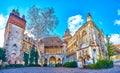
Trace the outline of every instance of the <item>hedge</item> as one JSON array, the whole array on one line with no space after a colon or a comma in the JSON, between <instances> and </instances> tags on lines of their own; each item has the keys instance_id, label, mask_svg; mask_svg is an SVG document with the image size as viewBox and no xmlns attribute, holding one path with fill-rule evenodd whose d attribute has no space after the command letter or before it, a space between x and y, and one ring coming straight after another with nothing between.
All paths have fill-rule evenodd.
<instances>
[{"instance_id":1,"label":"hedge","mask_svg":"<svg viewBox=\"0 0 120 73\"><path fill-rule=\"evenodd\" d=\"M101 69L112 68L113 66L113 61L109 60L105 60L107 59L103 60L98 60L97 63L88 65L88 68L93 69Z\"/></svg>"},{"instance_id":2,"label":"hedge","mask_svg":"<svg viewBox=\"0 0 120 73\"><path fill-rule=\"evenodd\" d=\"M73 68L77 67L77 62L75 61L71 62L67 62L63 65L66 67L73 67Z\"/></svg>"},{"instance_id":3,"label":"hedge","mask_svg":"<svg viewBox=\"0 0 120 73\"><path fill-rule=\"evenodd\" d=\"M0 65L0 69L8 69L13 68L17 68L30 67L40 67L40 65L38 64L32 64L28 65L18 64L10 64L8 65Z\"/></svg>"},{"instance_id":4,"label":"hedge","mask_svg":"<svg viewBox=\"0 0 120 73\"><path fill-rule=\"evenodd\" d=\"M55 63L55 67L61 67L63 65L61 63L57 63L56 65Z\"/></svg>"},{"instance_id":5,"label":"hedge","mask_svg":"<svg viewBox=\"0 0 120 73\"><path fill-rule=\"evenodd\" d=\"M43 64L43 67L47 67L47 64Z\"/></svg>"}]
</instances>

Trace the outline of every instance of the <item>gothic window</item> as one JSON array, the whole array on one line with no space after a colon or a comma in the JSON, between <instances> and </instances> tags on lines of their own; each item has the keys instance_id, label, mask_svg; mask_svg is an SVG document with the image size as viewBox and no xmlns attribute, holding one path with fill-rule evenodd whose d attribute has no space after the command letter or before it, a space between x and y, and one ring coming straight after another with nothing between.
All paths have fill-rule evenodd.
<instances>
[{"instance_id":1,"label":"gothic window","mask_svg":"<svg viewBox=\"0 0 120 73\"><path fill-rule=\"evenodd\" d=\"M84 44L87 40L87 36L86 38L87 33L88 32L84 31L82 33L82 44Z\"/></svg>"},{"instance_id":2,"label":"gothic window","mask_svg":"<svg viewBox=\"0 0 120 73\"><path fill-rule=\"evenodd\" d=\"M83 38L87 33L87 32L83 30L82 35Z\"/></svg>"}]
</instances>

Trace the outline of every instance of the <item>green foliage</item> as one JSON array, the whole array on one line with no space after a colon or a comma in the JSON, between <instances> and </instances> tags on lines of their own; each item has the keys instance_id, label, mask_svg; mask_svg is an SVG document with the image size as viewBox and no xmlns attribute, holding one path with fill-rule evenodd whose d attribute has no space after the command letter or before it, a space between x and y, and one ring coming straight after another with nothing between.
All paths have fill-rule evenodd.
<instances>
[{"instance_id":1,"label":"green foliage","mask_svg":"<svg viewBox=\"0 0 120 73\"><path fill-rule=\"evenodd\" d=\"M56 65L55 63L55 67L62 67L62 64L61 63L57 63Z\"/></svg>"},{"instance_id":2,"label":"green foliage","mask_svg":"<svg viewBox=\"0 0 120 73\"><path fill-rule=\"evenodd\" d=\"M38 56L38 51L35 51L35 62L36 66L38 64L39 54Z\"/></svg>"},{"instance_id":3,"label":"green foliage","mask_svg":"<svg viewBox=\"0 0 120 73\"><path fill-rule=\"evenodd\" d=\"M78 62L74 61L70 63L71 65L71 67L77 67L77 63Z\"/></svg>"},{"instance_id":4,"label":"green foliage","mask_svg":"<svg viewBox=\"0 0 120 73\"><path fill-rule=\"evenodd\" d=\"M103 60L97 60L99 61L95 64L92 64L88 65L88 68L93 69L99 69L112 68L113 66L113 61L109 60L105 60L107 59Z\"/></svg>"},{"instance_id":5,"label":"green foliage","mask_svg":"<svg viewBox=\"0 0 120 73\"><path fill-rule=\"evenodd\" d=\"M33 46L30 51L30 63L31 65L35 63L37 66L38 64L39 55L37 49L35 52L34 46Z\"/></svg>"},{"instance_id":6,"label":"green foliage","mask_svg":"<svg viewBox=\"0 0 120 73\"><path fill-rule=\"evenodd\" d=\"M38 64L29 64L28 67L40 67L40 65Z\"/></svg>"},{"instance_id":7,"label":"green foliage","mask_svg":"<svg viewBox=\"0 0 120 73\"><path fill-rule=\"evenodd\" d=\"M0 48L0 61L1 59L4 63L6 60L6 50L2 48Z\"/></svg>"},{"instance_id":8,"label":"green foliage","mask_svg":"<svg viewBox=\"0 0 120 73\"><path fill-rule=\"evenodd\" d=\"M77 62L75 61L71 62L67 62L63 65L66 67L73 67L73 68L77 67Z\"/></svg>"},{"instance_id":9,"label":"green foliage","mask_svg":"<svg viewBox=\"0 0 120 73\"><path fill-rule=\"evenodd\" d=\"M31 65L35 63L34 62L35 50L33 46L30 51L30 63Z\"/></svg>"},{"instance_id":10,"label":"green foliage","mask_svg":"<svg viewBox=\"0 0 120 73\"><path fill-rule=\"evenodd\" d=\"M25 65L28 65L29 55L28 53L24 52L24 59Z\"/></svg>"},{"instance_id":11,"label":"green foliage","mask_svg":"<svg viewBox=\"0 0 120 73\"><path fill-rule=\"evenodd\" d=\"M67 62L63 65L66 67L70 67L70 65L71 67L70 62Z\"/></svg>"},{"instance_id":12,"label":"green foliage","mask_svg":"<svg viewBox=\"0 0 120 73\"><path fill-rule=\"evenodd\" d=\"M47 64L43 64L43 67L47 67Z\"/></svg>"},{"instance_id":13,"label":"green foliage","mask_svg":"<svg viewBox=\"0 0 120 73\"><path fill-rule=\"evenodd\" d=\"M14 68L21 68L25 66L22 64L11 64L3 66L3 69L7 69Z\"/></svg>"},{"instance_id":14,"label":"green foliage","mask_svg":"<svg viewBox=\"0 0 120 73\"><path fill-rule=\"evenodd\" d=\"M106 38L107 40L107 45L106 43L108 54L109 59L110 61L110 57L114 55L115 55L115 49L113 48L112 47L113 44L110 42L110 36L109 38L107 34Z\"/></svg>"}]
</instances>

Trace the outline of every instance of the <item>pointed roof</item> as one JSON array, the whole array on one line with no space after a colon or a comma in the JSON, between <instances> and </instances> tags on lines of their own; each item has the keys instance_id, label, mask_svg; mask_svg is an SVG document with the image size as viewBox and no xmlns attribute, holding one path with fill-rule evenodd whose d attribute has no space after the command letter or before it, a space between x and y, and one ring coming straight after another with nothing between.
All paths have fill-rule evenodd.
<instances>
[{"instance_id":1,"label":"pointed roof","mask_svg":"<svg viewBox=\"0 0 120 73\"><path fill-rule=\"evenodd\" d=\"M89 11L87 17L91 16L90 12Z\"/></svg>"},{"instance_id":2,"label":"pointed roof","mask_svg":"<svg viewBox=\"0 0 120 73\"><path fill-rule=\"evenodd\" d=\"M71 36L69 29L67 28L65 32L63 37L70 36Z\"/></svg>"},{"instance_id":3,"label":"pointed roof","mask_svg":"<svg viewBox=\"0 0 120 73\"><path fill-rule=\"evenodd\" d=\"M87 19L87 21L92 21L92 17L90 13L91 12L88 12Z\"/></svg>"}]
</instances>

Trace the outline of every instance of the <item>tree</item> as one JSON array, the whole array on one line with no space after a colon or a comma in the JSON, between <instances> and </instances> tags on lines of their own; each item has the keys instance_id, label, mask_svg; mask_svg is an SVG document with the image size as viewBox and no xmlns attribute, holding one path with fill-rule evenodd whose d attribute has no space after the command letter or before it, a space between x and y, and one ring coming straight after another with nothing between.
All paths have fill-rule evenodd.
<instances>
[{"instance_id":1,"label":"tree","mask_svg":"<svg viewBox=\"0 0 120 73\"><path fill-rule=\"evenodd\" d=\"M35 50L33 46L30 51L30 64L34 64L34 61L35 57L34 59L35 54Z\"/></svg>"},{"instance_id":2,"label":"tree","mask_svg":"<svg viewBox=\"0 0 120 73\"><path fill-rule=\"evenodd\" d=\"M28 22L29 26L28 24L28 29L32 29L34 31L32 32L36 38L46 37L44 36L48 35L46 36L50 35L50 32L53 32L55 27L56 27L58 23L58 18L53 14L55 13L53 8L39 8L35 6L31 6L33 7L29 8L28 13L28 18L29 24Z\"/></svg>"},{"instance_id":3,"label":"tree","mask_svg":"<svg viewBox=\"0 0 120 73\"><path fill-rule=\"evenodd\" d=\"M107 42L106 46L107 45L108 57L109 61L111 59L109 58L115 54L114 50L116 49L112 48L112 43L110 42L110 38L107 34L106 38Z\"/></svg>"},{"instance_id":4,"label":"tree","mask_svg":"<svg viewBox=\"0 0 120 73\"><path fill-rule=\"evenodd\" d=\"M6 50L2 48L0 48L0 61L1 59L3 63L4 62L6 61Z\"/></svg>"},{"instance_id":5,"label":"tree","mask_svg":"<svg viewBox=\"0 0 120 73\"><path fill-rule=\"evenodd\" d=\"M34 55L35 59L35 64L38 65L38 61L39 55L37 49L35 52L35 57Z\"/></svg>"},{"instance_id":6,"label":"tree","mask_svg":"<svg viewBox=\"0 0 120 73\"><path fill-rule=\"evenodd\" d=\"M28 13L28 20L29 24L28 22L29 25L27 26L29 31L30 29L31 31L31 33L35 36L36 40L36 46L39 54L40 56L40 49L38 49L39 45L39 39L52 34L50 33L53 33L55 28L56 27L58 23L58 19L54 13L55 13L53 8L39 8L35 6L31 6L33 7L29 8Z\"/></svg>"},{"instance_id":7,"label":"tree","mask_svg":"<svg viewBox=\"0 0 120 73\"><path fill-rule=\"evenodd\" d=\"M29 54L26 52L24 52L24 59L25 65L28 65L29 58Z\"/></svg>"}]
</instances>

